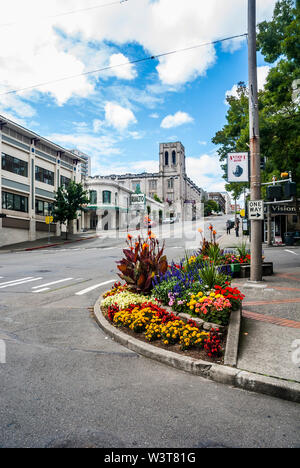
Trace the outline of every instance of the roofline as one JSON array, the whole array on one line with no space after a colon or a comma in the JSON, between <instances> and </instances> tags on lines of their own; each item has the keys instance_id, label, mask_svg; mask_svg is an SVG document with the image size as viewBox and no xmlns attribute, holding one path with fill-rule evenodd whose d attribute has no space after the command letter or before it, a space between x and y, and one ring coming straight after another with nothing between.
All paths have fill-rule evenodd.
<instances>
[{"instance_id":1,"label":"roofline","mask_svg":"<svg viewBox=\"0 0 300 468\"><path fill-rule=\"evenodd\" d=\"M9 126L14 127L20 131L24 134L29 138L33 139L37 139L43 142L47 143L47 145L51 147L58 152L65 153L73 159L77 159L80 162L84 162L85 160L71 152L72 151L59 145L43 137L36 133L9 119L0 114L0 125L4 123L9 124Z\"/></svg>"}]
</instances>

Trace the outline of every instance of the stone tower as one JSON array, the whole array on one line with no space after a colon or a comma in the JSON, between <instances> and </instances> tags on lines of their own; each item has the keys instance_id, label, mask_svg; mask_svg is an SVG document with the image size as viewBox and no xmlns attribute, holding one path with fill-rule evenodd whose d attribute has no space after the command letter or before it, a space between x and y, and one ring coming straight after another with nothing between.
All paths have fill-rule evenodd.
<instances>
[{"instance_id":1,"label":"stone tower","mask_svg":"<svg viewBox=\"0 0 300 468\"><path fill-rule=\"evenodd\" d=\"M162 199L169 208L169 213L172 218L174 213L182 213L186 196L186 183L185 178L186 174L185 155L185 147L179 142L173 142L171 143L164 143L160 144L159 164L160 172L160 191Z\"/></svg>"}]
</instances>

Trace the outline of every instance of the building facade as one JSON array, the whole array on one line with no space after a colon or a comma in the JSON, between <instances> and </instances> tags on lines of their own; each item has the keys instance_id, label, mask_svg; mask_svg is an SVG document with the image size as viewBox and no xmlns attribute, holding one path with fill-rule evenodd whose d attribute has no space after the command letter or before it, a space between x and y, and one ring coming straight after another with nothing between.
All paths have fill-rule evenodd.
<instances>
[{"instance_id":1,"label":"building facade","mask_svg":"<svg viewBox=\"0 0 300 468\"><path fill-rule=\"evenodd\" d=\"M209 193L208 194L208 199L211 200L215 201L219 206L221 211L224 213L226 213L226 202L225 198L221 193L217 192L211 192Z\"/></svg>"},{"instance_id":2,"label":"building facade","mask_svg":"<svg viewBox=\"0 0 300 468\"><path fill-rule=\"evenodd\" d=\"M77 166L77 171L83 179L91 176L91 157L84 153L76 149L69 150L81 159L81 163L80 161Z\"/></svg>"},{"instance_id":3,"label":"building facade","mask_svg":"<svg viewBox=\"0 0 300 468\"><path fill-rule=\"evenodd\" d=\"M121 185L114 179L110 179L106 177L97 176L88 178L84 182L84 189L88 191L90 195L90 202L87 206L82 214L82 225L84 229L88 229L100 231L132 229L136 229L139 224L143 226L145 215L149 215L154 225L159 223L159 219L162 219L164 215L164 205L151 198L146 196L142 206L136 206L132 204L132 197L135 193L135 191Z\"/></svg>"},{"instance_id":4,"label":"building facade","mask_svg":"<svg viewBox=\"0 0 300 468\"><path fill-rule=\"evenodd\" d=\"M0 153L1 157L0 172L0 246L47 237L49 232L49 226L45 222L46 216L51 214L55 191L62 185L66 185L71 180L78 181L77 166L83 161L80 157L10 120L0 115ZM60 235L60 225L54 223L50 225L50 235ZM81 229L80 218L72 227L74 232Z\"/></svg>"},{"instance_id":5,"label":"building facade","mask_svg":"<svg viewBox=\"0 0 300 468\"><path fill-rule=\"evenodd\" d=\"M181 142L165 143L160 144L159 153L159 173L150 173L115 175L111 175L106 178L114 180L120 185L129 190L135 191L139 185L141 192L151 199L155 199L163 204L166 218L174 218L178 220L188 220L199 219L201 216L201 204L202 200L207 198L206 192L195 184L186 174L186 162L185 149Z\"/></svg>"}]
</instances>

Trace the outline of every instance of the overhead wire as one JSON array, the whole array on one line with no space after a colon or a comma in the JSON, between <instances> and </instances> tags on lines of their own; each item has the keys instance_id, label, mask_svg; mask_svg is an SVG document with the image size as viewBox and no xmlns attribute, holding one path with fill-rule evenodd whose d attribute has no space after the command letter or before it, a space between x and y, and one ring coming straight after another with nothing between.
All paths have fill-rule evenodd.
<instances>
[{"instance_id":1,"label":"overhead wire","mask_svg":"<svg viewBox=\"0 0 300 468\"><path fill-rule=\"evenodd\" d=\"M93 6L64 12L51 15L36 17L35 20L43 21L43 20L59 18L60 17L67 16L88 11L94 10L111 6L118 5L125 3L126 3L130 0L118 0L107 3ZM4 27L8 27L16 25L23 23L23 20L18 21L20 22L16 21L16 22L0 24L0 28Z\"/></svg>"},{"instance_id":2,"label":"overhead wire","mask_svg":"<svg viewBox=\"0 0 300 468\"><path fill-rule=\"evenodd\" d=\"M0 94L2 96L11 94L15 94L48 85L80 77L103 72L122 67L139 63L158 59L162 57L184 52L206 46L213 45L227 41L239 38L245 37L249 34L244 33L243 34L231 36L226 38L220 39L199 44L158 54L128 61L126 63L122 63L108 66L94 70L89 71L78 74L56 79L26 87L8 91Z\"/></svg>"}]
</instances>

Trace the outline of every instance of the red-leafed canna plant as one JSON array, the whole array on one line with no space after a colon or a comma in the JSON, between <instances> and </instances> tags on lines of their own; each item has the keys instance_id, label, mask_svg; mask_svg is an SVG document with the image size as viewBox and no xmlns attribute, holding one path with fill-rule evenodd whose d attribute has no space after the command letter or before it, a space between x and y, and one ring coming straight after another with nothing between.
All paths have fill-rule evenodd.
<instances>
[{"instance_id":1,"label":"red-leafed canna plant","mask_svg":"<svg viewBox=\"0 0 300 468\"><path fill-rule=\"evenodd\" d=\"M152 233L150 230L148 233L148 237L145 241L140 235L135 241L129 233L127 240L127 244L129 248L123 250L124 258L118 262L119 275L127 284L130 289L135 292L145 293L149 293L153 287L152 283L155 276L166 272L168 268L167 256L163 255L164 249L164 245L160 249L159 242Z\"/></svg>"}]
</instances>

